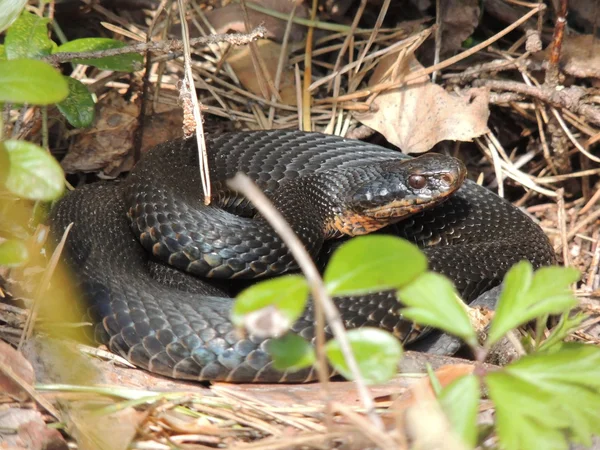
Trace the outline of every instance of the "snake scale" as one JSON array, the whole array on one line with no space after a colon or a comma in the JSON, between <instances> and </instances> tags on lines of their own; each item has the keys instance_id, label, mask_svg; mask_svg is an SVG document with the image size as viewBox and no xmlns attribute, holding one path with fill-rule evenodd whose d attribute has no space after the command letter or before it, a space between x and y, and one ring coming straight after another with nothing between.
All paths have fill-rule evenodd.
<instances>
[{"instance_id":1,"label":"snake scale","mask_svg":"<svg viewBox=\"0 0 600 450\"><path fill-rule=\"evenodd\" d=\"M215 203L221 207L201 205L195 141L176 140L157 146L143 158L124 182L103 182L87 185L68 194L52 208L50 220L52 234L59 237L70 223L74 223L64 252L86 302L88 315L95 323L95 338L136 365L159 374L182 379L242 382L304 382L315 378L312 368L297 372L279 372L272 367L265 340L252 336L241 337L228 319L232 301L226 282L208 282L206 277L252 278L294 269L294 262L284 245L262 220L256 217L250 203L226 189L224 182L238 171L245 172L276 202L316 258L324 239L338 236L349 227L360 234L371 231L373 219L391 212L369 211L376 197L390 194L389 180L380 182L394 166L402 167L391 183L402 186L390 209L413 204L410 216L381 230L410 240L424 249L432 269L451 278L467 302L497 285L512 264L526 258L536 267L554 263L554 253L544 232L523 212L486 189L468 180L443 203L445 184L457 181L455 172L441 176L442 184L424 186L422 176L409 180L421 195L406 193L406 178L437 162L434 156L412 159L392 150L360 141L307 132L276 130L227 133L207 139ZM398 314L398 304L392 292L336 299L336 303L347 327L374 326L386 329L408 342L416 336L415 328ZM322 198L334 188L353 195L362 210L371 214L367 222L355 222L357 211L338 207L336 195ZM312 309L311 305L292 329L306 338L313 337ZM315 217L325 215L325 224L315 224ZM424 195L428 209L418 206ZM202 277L192 278L184 269Z\"/></svg>"}]
</instances>

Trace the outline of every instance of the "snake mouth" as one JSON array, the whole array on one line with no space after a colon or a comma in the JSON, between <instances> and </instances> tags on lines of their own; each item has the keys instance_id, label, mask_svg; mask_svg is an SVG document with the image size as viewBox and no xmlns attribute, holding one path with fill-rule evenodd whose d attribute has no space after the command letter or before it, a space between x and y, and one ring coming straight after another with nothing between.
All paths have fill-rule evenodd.
<instances>
[{"instance_id":1,"label":"snake mouth","mask_svg":"<svg viewBox=\"0 0 600 450\"><path fill-rule=\"evenodd\" d=\"M456 189L452 189L445 192L438 192L435 197L423 197L407 198L396 200L380 206L365 209L362 213L365 216L382 222L382 227L399 221L419 212L437 205L446 200L450 195L454 193Z\"/></svg>"}]
</instances>

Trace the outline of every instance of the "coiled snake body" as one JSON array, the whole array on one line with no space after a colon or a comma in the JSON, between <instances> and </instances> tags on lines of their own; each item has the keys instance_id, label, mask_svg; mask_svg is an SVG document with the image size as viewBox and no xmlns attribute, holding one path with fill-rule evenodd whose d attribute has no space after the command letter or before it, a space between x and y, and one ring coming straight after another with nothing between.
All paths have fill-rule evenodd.
<instances>
[{"instance_id":1,"label":"coiled snake body","mask_svg":"<svg viewBox=\"0 0 600 450\"><path fill-rule=\"evenodd\" d=\"M348 232L360 234L376 229L375 221L386 220L398 209L406 209L413 215L383 230L405 238L423 247L432 269L449 276L467 301L497 285L511 265L526 258L536 267L554 262L553 250L540 228L518 209L486 189L467 180L447 201L432 207L453 190L448 188L461 174L456 166L424 185L423 177L438 164L434 156L413 160L397 152L362 142L314 133L280 130L229 133L207 140L213 184L220 207L201 205L195 142L177 141L160 145L143 158L124 183L96 183L71 192L54 207L50 217L53 235L60 236L69 223L75 223L66 244L66 254L89 305L88 313L96 322L96 338L136 365L162 375L186 379L243 382L300 382L315 378L311 370L285 374L272 368L265 341L252 336L240 337L228 318L232 301L223 289L177 270L182 269L204 277L251 278L293 269L294 263L283 244L260 218L254 218L251 205L225 188L224 181L240 170L251 176L282 210L315 257L324 239ZM414 339L414 328L397 314L398 304L393 294L386 292L375 295L338 299L337 304L347 327L374 326L392 330L399 338ZM313 336L311 307L292 329L305 337ZM372 205L395 189L395 199L383 210ZM340 208L336 202L351 197L355 206ZM354 219L360 214L369 216L360 222ZM154 261L158 259L169 262L173 267Z\"/></svg>"}]
</instances>

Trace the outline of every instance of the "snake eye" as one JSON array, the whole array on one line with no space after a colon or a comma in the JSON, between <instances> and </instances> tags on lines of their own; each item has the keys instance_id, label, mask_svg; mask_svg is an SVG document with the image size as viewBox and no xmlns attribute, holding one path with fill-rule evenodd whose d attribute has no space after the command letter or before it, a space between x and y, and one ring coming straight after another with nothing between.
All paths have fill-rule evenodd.
<instances>
[{"instance_id":1,"label":"snake eye","mask_svg":"<svg viewBox=\"0 0 600 450\"><path fill-rule=\"evenodd\" d=\"M426 183L426 179L424 176L420 175L410 175L408 179L408 183L411 188L416 189L421 189L425 187Z\"/></svg>"}]
</instances>

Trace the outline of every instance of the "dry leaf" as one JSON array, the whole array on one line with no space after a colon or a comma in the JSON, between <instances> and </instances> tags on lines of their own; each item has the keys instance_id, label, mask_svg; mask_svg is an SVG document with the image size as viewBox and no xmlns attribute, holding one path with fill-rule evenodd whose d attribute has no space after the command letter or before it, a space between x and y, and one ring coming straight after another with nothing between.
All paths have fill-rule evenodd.
<instances>
[{"instance_id":1,"label":"dry leaf","mask_svg":"<svg viewBox=\"0 0 600 450\"><path fill-rule=\"evenodd\" d=\"M31 365L23 355L8 344L0 340L0 367L9 370L19 377L30 386L35 382L35 376ZM29 394L24 390L0 369L0 392L7 394L17 400L24 401L29 398Z\"/></svg>"},{"instance_id":2,"label":"dry leaf","mask_svg":"<svg viewBox=\"0 0 600 450\"><path fill-rule=\"evenodd\" d=\"M580 78L600 78L600 39L597 38L591 35L573 35L565 36L563 40L560 58L560 62L561 70L570 75ZM550 50L550 45L544 53L544 59L546 59Z\"/></svg>"},{"instance_id":3,"label":"dry leaf","mask_svg":"<svg viewBox=\"0 0 600 450\"><path fill-rule=\"evenodd\" d=\"M18 428L18 433L19 437L23 442L28 450L68 450L69 446L58 430L49 428L40 417L39 419L29 421L20 425Z\"/></svg>"},{"instance_id":4,"label":"dry leaf","mask_svg":"<svg viewBox=\"0 0 600 450\"><path fill-rule=\"evenodd\" d=\"M126 101L117 91L112 90L97 103L97 113L93 126L76 137L68 153L60 164L67 173L80 172L94 172L101 171L107 174L112 173L121 166L133 147L134 134L138 124L139 102Z\"/></svg>"},{"instance_id":5,"label":"dry leaf","mask_svg":"<svg viewBox=\"0 0 600 450\"><path fill-rule=\"evenodd\" d=\"M244 87L253 93L262 96L262 94L256 70L253 64L250 52L250 46L245 46L234 49L227 59ZM275 80L279 58L282 51L282 46L272 41L263 39L256 42L257 46L258 52L273 81ZM295 81L293 72L284 62L283 71L280 82L279 93L284 104L292 105L296 105Z\"/></svg>"},{"instance_id":6,"label":"dry leaf","mask_svg":"<svg viewBox=\"0 0 600 450\"><path fill-rule=\"evenodd\" d=\"M488 101L489 91L484 88L470 89L467 96L457 96L449 93L439 86L430 82L428 77L424 76L400 88L388 91L376 97L372 104L373 112L355 115L359 121L383 134L388 141L399 147L406 153L421 153L429 150L437 143L444 140L469 141L488 132L487 123L489 115ZM398 80L422 68L412 55L403 60L397 69L392 65L396 55L391 55L380 62L368 84L373 85L378 83L386 72L397 72L385 77Z\"/></svg>"},{"instance_id":7,"label":"dry leaf","mask_svg":"<svg viewBox=\"0 0 600 450\"><path fill-rule=\"evenodd\" d=\"M65 418L70 432L77 441L80 450L108 449L113 450L127 450L137 433L138 428L148 416L148 412L141 412L129 407L111 414L99 414L94 408L101 405L94 405L83 402L70 402L68 411L65 411Z\"/></svg>"},{"instance_id":8,"label":"dry leaf","mask_svg":"<svg viewBox=\"0 0 600 450\"><path fill-rule=\"evenodd\" d=\"M0 448L4 449L53 450L67 450L68 446L58 430L48 428L41 413L33 409L19 408L5 408L0 414Z\"/></svg>"}]
</instances>

